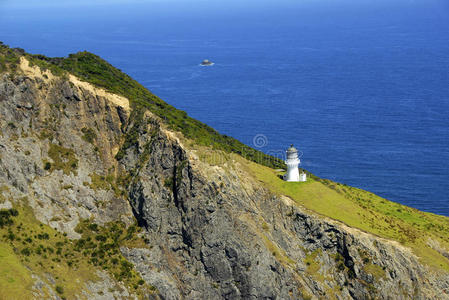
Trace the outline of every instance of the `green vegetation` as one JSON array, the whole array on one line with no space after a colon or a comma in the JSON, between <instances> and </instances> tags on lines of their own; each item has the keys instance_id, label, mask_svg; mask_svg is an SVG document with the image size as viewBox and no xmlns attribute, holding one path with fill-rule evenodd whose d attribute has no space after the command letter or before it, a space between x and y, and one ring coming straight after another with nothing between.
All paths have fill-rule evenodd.
<instances>
[{"instance_id":1,"label":"green vegetation","mask_svg":"<svg viewBox=\"0 0 449 300\"><path fill-rule=\"evenodd\" d=\"M302 206L317 213L345 223L348 225L379 236L397 241L404 245L411 247L414 253L421 258L422 262L433 267L449 271L449 260L436 250L429 246L428 242L429 238L435 241L444 249L449 249L449 218L420 211L397 203L391 202L369 192L327 180L309 176L308 182L288 183L280 179L275 171L266 167L240 159L241 164L246 167L248 171L274 193L288 196Z\"/></svg>"},{"instance_id":2,"label":"green vegetation","mask_svg":"<svg viewBox=\"0 0 449 300\"><path fill-rule=\"evenodd\" d=\"M370 274L373 275L374 278L377 282L380 278L381 279L386 277L385 270L381 267L378 265L370 263L366 263L363 268L363 269L365 272Z\"/></svg>"},{"instance_id":3,"label":"green vegetation","mask_svg":"<svg viewBox=\"0 0 449 300\"><path fill-rule=\"evenodd\" d=\"M316 251L311 252L306 255L305 262L307 266L307 270L306 272L310 274L316 274L319 270L320 269L320 265L318 261L316 260L317 258L321 253L319 250L314 250Z\"/></svg>"},{"instance_id":4,"label":"green vegetation","mask_svg":"<svg viewBox=\"0 0 449 300\"><path fill-rule=\"evenodd\" d=\"M61 286L57 285L55 289L58 294L62 295L64 292L64 288Z\"/></svg>"},{"instance_id":5,"label":"green vegetation","mask_svg":"<svg viewBox=\"0 0 449 300\"><path fill-rule=\"evenodd\" d=\"M72 171L76 176L76 170L78 166L78 160L75 155L75 152L71 149L65 148L56 144L50 143L50 145L48 153L49 157L53 160L53 164L47 161L44 161L44 169L49 171L58 170L62 170L64 174L69 175Z\"/></svg>"},{"instance_id":6,"label":"green vegetation","mask_svg":"<svg viewBox=\"0 0 449 300\"><path fill-rule=\"evenodd\" d=\"M377 281L382 278L386 278L386 274L385 269L378 265L371 262L371 258L367 252L360 249L358 251L363 263L363 270L367 273L373 275L374 279Z\"/></svg>"},{"instance_id":7,"label":"green vegetation","mask_svg":"<svg viewBox=\"0 0 449 300\"><path fill-rule=\"evenodd\" d=\"M322 249L318 249L314 251L306 254L306 257L304 261L307 267L306 272L309 276L311 276L317 280L321 282L324 282L325 278L325 276L320 273L320 270L321 266L319 261L318 258L322 253Z\"/></svg>"},{"instance_id":8,"label":"green vegetation","mask_svg":"<svg viewBox=\"0 0 449 300\"><path fill-rule=\"evenodd\" d=\"M265 234L261 234L262 237L266 247L279 262L286 266L293 266L295 265L295 261L288 257L285 251L272 242Z\"/></svg>"},{"instance_id":9,"label":"green vegetation","mask_svg":"<svg viewBox=\"0 0 449 300\"><path fill-rule=\"evenodd\" d=\"M13 224L13 222L12 218L18 215L18 211L14 209L9 209L11 210L0 210L0 228L2 228L6 226L9 226Z\"/></svg>"},{"instance_id":10,"label":"green vegetation","mask_svg":"<svg viewBox=\"0 0 449 300\"><path fill-rule=\"evenodd\" d=\"M95 131L91 128L89 128L85 127L81 130L83 134L82 138L87 142L93 144L95 140L97 137Z\"/></svg>"},{"instance_id":11,"label":"green vegetation","mask_svg":"<svg viewBox=\"0 0 449 300\"><path fill-rule=\"evenodd\" d=\"M188 162L187 160L184 160L176 166L176 184L178 187L181 183L182 179L182 170L187 166Z\"/></svg>"},{"instance_id":12,"label":"green vegetation","mask_svg":"<svg viewBox=\"0 0 449 300\"><path fill-rule=\"evenodd\" d=\"M95 190L100 190L98 189L106 190L110 189L111 185L111 184L114 180L114 177L111 175L107 176L99 175L95 173L93 173L89 175L91 179L91 182L90 187Z\"/></svg>"},{"instance_id":13,"label":"green vegetation","mask_svg":"<svg viewBox=\"0 0 449 300\"><path fill-rule=\"evenodd\" d=\"M0 210L0 299L31 299L32 286L35 281L30 274L36 274L63 298L72 299L81 292L84 282L98 280L95 270L105 270L118 280L123 282L129 289L141 297L155 291L154 287L148 286L136 272L131 264L120 254L119 246L147 247L145 242L137 236L138 228L134 225L127 228L123 223L119 222L107 224L103 227L86 220L80 223L77 229L82 235L82 239L73 241L68 239L62 234L36 220L30 208L24 204L16 209ZM48 279L48 275L53 276L54 282Z\"/></svg>"},{"instance_id":14,"label":"green vegetation","mask_svg":"<svg viewBox=\"0 0 449 300\"><path fill-rule=\"evenodd\" d=\"M306 291L301 291L299 292L300 294L302 299L305 300L311 300L314 298Z\"/></svg>"},{"instance_id":15,"label":"green vegetation","mask_svg":"<svg viewBox=\"0 0 449 300\"><path fill-rule=\"evenodd\" d=\"M165 179L164 182L164 186L168 188L172 188L173 186L174 180L173 182L173 177L169 177Z\"/></svg>"},{"instance_id":16,"label":"green vegetation","mask_svg":"<svg viewBox=\"0 0 449 300\"><path fill-rule=\"evenodd\" d=\"M80 254L73 251L73 244L62 234L36 220L30 208L24 205L14 210L0 212L2 216L9 215L7 224L0 229L0 258L2 267L0 273L0 299L18 298L25 299L33 298L29 294L34 281L30 274L37 274L41 279L54 288L58 286L63 288L63 297L72 298L81 291L81 286L75 281L85 282L89 280L97 280L96 276L86 261L81 258ZM56 282L50 282L45 274L50 274ZM17 298L17 291L22 296Z\"/></svg>"},{"instance_id":17,"label":"green vegetation","mask_svg":"<svg viewBox=\"0 0 449 300\"><path fill-rule=\"evenodd\" d=\"M334 256L335 261L337 269L341 272L345 270L346 268L345 264L344 263L344 258L341 254L337 252Z\"/></svg>"},{"instance_id":18,"label":"green vegetation","mask_svg":"<svg viewBox=\"0 0 449 300\"><path fill-rule=\"evenodd\" d=\"M113 222L100 226L87 220L83 220L77 227L76 231L82 235L81 239L74 242L74 250L80 253L88 259L89 263L107 270L119 281L123 282L130 288L142 296L150 291L154 291L154 287L148 286L134 269L134 266L130 263L121 255L120 246L138 247L142 248L147 246L144 240L137 236L139 228L135 225L131 225L127 229L124 223L120 222Z\"/></svg>"},{"instance_id":19,"label":"green vegetation","mask_svg":"<svg viewBox=\"0 0 449 300\"><path fill-rule=\"evenodd\" d=\"M122 187L123 183L119 180L123 180L123 178L116 178L113 174L109 174L105 176L104 175L100 175L96 173L93 173L88 176L91 178L91 184L90 184L86 182L85 185L89 185L92 189L97 190L113 190L116 196L121 196L125 195L125 191Z\"/></svg>"},{"instance_id":20,"label":"green vegetation","mask_svg":"<svg viewBox=\"0 0 449 300\"><path fill-rule=\"evenodd\" d=\"M0 299L32 299L31 290L34 280L31 276L30 272L27 268L21 261L20 257L16 254L10 245L2 241L0 244ZM4 232L1 229L0 232Z\"/></svg>"},{"instance_id":21,"label":"green vegetation","mask_svg":"<svg viewBox=\"0 0 449 300\"><path fill-rule=\"evenodd\" d=\"M17 49L12 49L0 42L0 73L7 71L15 72L20 61L20 56L24 53L23 49L15 48Z\"/></svg>"},{"instance_id":22,"label":"green vegetation","mask_svg":"<svg viewBox=\"0 0 449 300\"><path fill-rule=\"evenodd\" d=\"M138 146L138 139L141 132L146 134L146 127L143 121L144 119L144 111L141 109L134 109L131 113L130 119L132 120L130 125L125 136L125 140L122 146L116 156L116 160L120 160L125 156L126 150L133 146Z\"/></svg>"},{"instance_id":23,"label":"green vegetation","mask_svg":"<svg viewBox=\"0 0 449 300\"><path fill-rule=\"evenodd\" d=\"M267 232L268 230L269 232L269 227L267 223L264 221L262 221L262 229Z\"/></svg>"},{"instance_id":24,"label":"green vegetation","mask_svg":"<svg viewBox=\"0 0 449 300\"><path fill-rule=\"evenodd\" d=\"M198 155L200 160L212 166L217 166L215 165L221 166L225 163L229 161L231 159L231 155L230 154L223 151L211 151L211 149L207 147L195 145L188 145L193 149L197 150Z\"/></svg>"},{"instance_id":25,"label":"green vegetation","mask_svg":"<svg viewBox=\"0 0 449 300\"><path fill-rule=\"evenodd\" d=\"M2 194L5 192L9 191L9 190L8 186L4 185L0 185L0 203L3 203L6 199L4 195Z\"/></svg>"}]
</instances>

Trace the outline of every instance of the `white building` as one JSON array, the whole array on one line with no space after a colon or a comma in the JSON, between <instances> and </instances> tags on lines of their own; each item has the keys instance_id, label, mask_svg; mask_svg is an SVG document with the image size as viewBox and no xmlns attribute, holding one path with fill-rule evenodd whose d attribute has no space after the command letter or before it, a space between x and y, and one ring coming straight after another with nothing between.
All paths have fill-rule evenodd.
<instances>
[{"instance_id":1,"label":"white building","mask_svg":"<svg viewBox=\"0 0 449 300\"><path fill-rule=\"evenodd\" d=\"M298 153L297 149L292 146L294 145L291 145L286 152L287 154L287 159L285 162L287 166L287 171L285 175L284 176L284 180L290 182L304 182L307 180L306 175L304 172L299 173L299 169L298 167L300 163L300 159L298 157Z\"/></svg>"}]
</instances>

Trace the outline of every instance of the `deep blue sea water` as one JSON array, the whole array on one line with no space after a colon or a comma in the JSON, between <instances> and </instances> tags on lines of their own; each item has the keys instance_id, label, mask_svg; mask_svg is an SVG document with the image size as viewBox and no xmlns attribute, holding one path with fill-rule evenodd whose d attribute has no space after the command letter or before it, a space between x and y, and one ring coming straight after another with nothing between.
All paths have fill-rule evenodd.
<instances>
[{"instance_id":1,"label":"deep blue sea water","mask_svg":"<svg viewBox=\"0 0 449 300\"><path fill-rule=\"evenodd\" d=\"M303 167L320 176L372 191L384 197L419 209L449 216L449 5L447 0L386 1L354 0L330 1L320 0L286 1L205 1L195 0L139 1L123 4L120 0L108 5L66 1L55 3L29 1L0 1L0 40L14 47L21 47L32 53L40 53L50 56L62 56L82 50L94 52L129 74L167 102L224 133L252 146L255 135L265 135L269 144L259 149L266 152L286 149L293 142L302 152ZM214 67L200 67L198 63L207 58L215 62Z\"/></svg>"}]
</instances>

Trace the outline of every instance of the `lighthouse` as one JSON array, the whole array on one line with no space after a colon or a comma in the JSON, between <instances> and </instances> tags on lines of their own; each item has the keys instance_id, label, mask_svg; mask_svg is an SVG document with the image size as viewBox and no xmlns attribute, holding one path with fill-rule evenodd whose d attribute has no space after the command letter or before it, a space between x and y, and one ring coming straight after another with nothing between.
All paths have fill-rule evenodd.
<instances>
[{"instance_id":1,"label":"lighthouse","mask_svg":"<svg viewBox=\"0 0 449 300\"><path fill-rule=\"evenodd\" d=\"M286 151L287 155L287 159L285 162L287 166L287 171L285 175L284 176L284 180L290 182L305 182L306 180L306 175L303 171L300 175L298 165L299 167L300 162L297 149L292 145Z\"/></svg>"}]
</instances>

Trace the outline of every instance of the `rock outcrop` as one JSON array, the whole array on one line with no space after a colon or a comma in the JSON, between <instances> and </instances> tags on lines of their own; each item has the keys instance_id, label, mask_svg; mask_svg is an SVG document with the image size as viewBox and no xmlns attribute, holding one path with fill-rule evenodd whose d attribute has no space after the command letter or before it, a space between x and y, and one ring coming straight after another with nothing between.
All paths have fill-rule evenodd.
<instances>
[{"instance_id":1,"label":"rock outcrop","mask_svg":"<svg viewBox=\"0 0 449 300\"><path fill-rule=\"evenodd\" d=\"M380 238L318 215L297 205L289 198L273 194L231 160L219 166L208 164L194 147L190 147L179 133L169 131L160 120L148 111L136 116L126 99L92 86L73 77L61 78L30 67L23 58L19 75L3 74L0 79L0 187L4 187L0 200L2 206L14 206L17 200L26 197L37 219L76 240L81 236L75 229L81 219L90 219L100 225L117 219L132 225L134 218L144 230L149 247L121 247L121 251L148 284L156 287L161 298L172 299L449 299L449 274L426 267L410 250L396 242ZM89 291L107 290L107 284L115 280L103 271L103 284L86 283L86 295L92 295ZM114 178L107 184L98 184L98 178ZM116 297L128 295L126 291Z\"/></svg>"}]
</instances>

